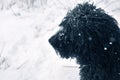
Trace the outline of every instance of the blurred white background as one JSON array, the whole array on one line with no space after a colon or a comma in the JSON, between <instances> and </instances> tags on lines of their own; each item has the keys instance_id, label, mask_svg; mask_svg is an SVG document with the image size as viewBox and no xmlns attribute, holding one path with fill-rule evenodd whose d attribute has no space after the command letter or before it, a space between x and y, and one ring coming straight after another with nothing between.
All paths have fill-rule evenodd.
<instances>
[{"instance_id":1,"label":"blurred white background","mask_svg":"<svg viewBox=\"0 0 120 80\"><path fill-rule=\"evenodd\" d=\"M0 0L0 80L79 80L79 65L76 64L75 59L71 59L65 60L67 59L62 59L58 56L56 54L54 50L48 42L48 40L59 28L58 26L61 21L66 14L68 10L74 8L76 4L81 3L88 1L91 3L93 3L98 7L100 7L104 9L107 13L111 15L117 19L118 23L120 23L120 18L119 14L120 12L120 8L119 3L120 5L120 0Z\"/></svg>"}]
</instances>

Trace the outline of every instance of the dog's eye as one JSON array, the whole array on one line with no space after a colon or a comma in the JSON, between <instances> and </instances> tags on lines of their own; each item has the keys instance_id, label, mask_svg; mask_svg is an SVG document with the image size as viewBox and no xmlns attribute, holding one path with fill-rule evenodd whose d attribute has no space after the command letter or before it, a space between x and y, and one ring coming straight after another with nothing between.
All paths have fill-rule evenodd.
<instances>
[{"instance_id":1,"label":"dog's eye","mask_svg":"<svg viewBox=\"0 0 120 80\"><path fill-rule=\"evenodd\" d=\"M64 33L59 33L59 35L58 39L61 40L64 38Z\"/></svg>"},{"instance_id":2,"label":"dog's eye","mask_svg":"<svg viewBox=\"0 0 120 80\"><path fill-rule=\"evenodd\" d=\"M59 36L64 36L64 35L63 31L62 33L59 33Z\"/></svg>"}]
</instances>

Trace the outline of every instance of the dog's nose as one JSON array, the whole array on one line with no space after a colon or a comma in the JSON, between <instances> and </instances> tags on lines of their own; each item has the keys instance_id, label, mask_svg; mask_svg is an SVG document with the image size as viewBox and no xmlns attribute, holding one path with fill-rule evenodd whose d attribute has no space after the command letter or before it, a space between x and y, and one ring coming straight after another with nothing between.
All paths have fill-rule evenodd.
<instances>
[{"instance_id":1,"label":"dog's nose","mask_svg":"<svg viewBox=\"0 0 120 80\"><path fill-rule=\"evenodd\" d=\"M57 40L56 36L53 36L48 40L51 45L54 46L57 44Z\"/></svg>"}]
</instances>

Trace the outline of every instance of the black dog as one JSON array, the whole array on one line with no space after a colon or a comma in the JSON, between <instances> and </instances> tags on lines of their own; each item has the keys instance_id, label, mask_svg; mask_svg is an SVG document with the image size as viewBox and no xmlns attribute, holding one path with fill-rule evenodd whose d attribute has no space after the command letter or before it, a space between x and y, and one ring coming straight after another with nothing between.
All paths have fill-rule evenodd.
<instances>
[{"instance_id":1,"label":"black dog","mask_svg":"<svg viewBox=\"0 0 120 80\"><path fill-rule=\"evenodd\" d=\"M81 4L78 4L73 10L68 12L66 16L60 24L60 27L62 27L62 29L58 31L55 35L50 38L49 41L50 43L59 55L63 58L74 58L74 56L77 60L77 63L81 65L80 70L81 80L120 80L120 30L119 28L116 20L105 12L104 10L100 8L96 8L93 4L85 3Z\"/></svg>"}]
</instances>

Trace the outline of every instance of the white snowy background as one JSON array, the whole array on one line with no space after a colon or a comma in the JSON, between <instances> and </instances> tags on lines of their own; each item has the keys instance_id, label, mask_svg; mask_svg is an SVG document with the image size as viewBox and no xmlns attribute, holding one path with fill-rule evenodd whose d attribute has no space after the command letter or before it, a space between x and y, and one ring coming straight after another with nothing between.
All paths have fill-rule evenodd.
<instances>
[{"instance_id":1,"label":"white snowy background","mask_svg":"<svg viewBox=\"0 0 120 80\"><path fill-rule=\"evenodd\" d=\"M62 59L57 55L52 47L48 42L48 39L59 30L58 26L61 21L66 14L68 10L74 8L76 4L81 3L86 1L90 1L92 3L94 2L94 4L106 10L107 13L111 15L117 19L118 23L120 23L120 14L119 16L120 10L120 0L92 0L94 1L89 0L0 0L0 80L79 80L79 65L76 64L75 59L71 59L65 60L67 59Z\"/></svg>"}]
</instances>

